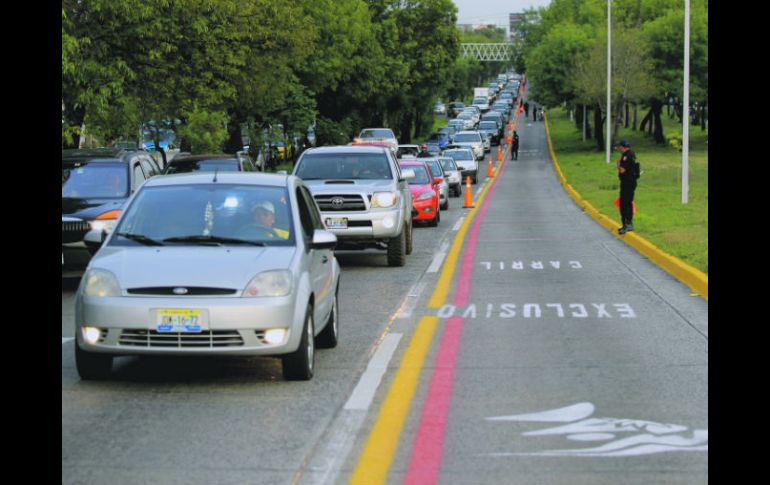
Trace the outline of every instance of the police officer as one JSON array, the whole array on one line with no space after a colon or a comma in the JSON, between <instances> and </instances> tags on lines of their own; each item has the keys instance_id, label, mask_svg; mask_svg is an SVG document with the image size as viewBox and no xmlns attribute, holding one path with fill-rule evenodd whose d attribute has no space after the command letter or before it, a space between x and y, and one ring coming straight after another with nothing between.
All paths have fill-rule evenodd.
<instances>
[{"instance_id":1,"label":"police officer","mask_svg":"<svg viewBox=\"0 0 770 485\"><path fill-rule=\"evenodd\" d=\"M619 148L621 155L616 163L619 175L620 183L620 195L619 208L623 226L617 230L619 234L623 234L634 229L632 222L633 214L633 200L639 174L634 152L630 150L630 143L625 139L621 139Z\"/></svg>"},{"instance_id":2,"label":"police officer","mask_svg":"<svg viewBox=\"0 0 770 485\"><path fill-rule=\"evenodd\" d=\"M518 158L519 142L519 136L515 130L514 130L512 135L512 139L511 148L512 152L513 160L517 160Z\"/></svg>"},{"instance_id":3,"label":"police officer","mask_svg":"<svg viewBox=\"0 0 770 485\"><path fill-rule=\"evenodd\" d=\"M427 144L422 144L420 148L420 151L416 157L417 158L425 158L434 156L427 150Z\"/></svg>"}]
</instances>

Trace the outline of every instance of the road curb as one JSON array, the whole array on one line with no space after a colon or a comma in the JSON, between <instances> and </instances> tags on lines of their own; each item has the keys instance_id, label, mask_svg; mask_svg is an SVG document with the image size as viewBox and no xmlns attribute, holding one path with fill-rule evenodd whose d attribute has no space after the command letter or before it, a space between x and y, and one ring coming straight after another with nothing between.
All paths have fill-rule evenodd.
<instances>
[{"instance_id":1,"label":"road curb","mask_svg":"<svg viewBox=\"0 0 770 485\"><path fill-rule=\"evenodd\" d=\"M682 261L674 256L660 249L634 232L623 235L616 234L619 223L598 211L577 192L567 181L559 165L552 143L546 114L544 112L544 119L546 131L546 137L552 162L561 183L566 191L579 207L614 236L635 249L663 269L689 287L698 295L708 301L708 275Z\"/></svg>"}]
</instances>

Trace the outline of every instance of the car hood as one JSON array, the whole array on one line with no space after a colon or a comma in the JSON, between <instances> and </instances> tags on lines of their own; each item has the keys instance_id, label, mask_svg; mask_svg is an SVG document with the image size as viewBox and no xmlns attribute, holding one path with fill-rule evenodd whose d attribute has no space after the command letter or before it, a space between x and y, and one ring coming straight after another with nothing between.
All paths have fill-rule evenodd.
<instances>
[{"instance_id":1,"label":"car hood","mask_svg":"<svg viewBox=\"0 0 770 485\"><path fill-rule=\"evenodd\" d=\"M327 179L325 180L303 180L305 185L309 187L313 194L334 194L342 192L358 192L365 191L370 195L375 192L394 190L394 181L389 179L387 180L374 180L370 179L364 180L342 179Z\"/></svg>"},{"instance_id":2,"label":"car hood","mask_svg":"<svg viewBox=\"0 0 770 485\"><path fill-rule=\"evenodd\" d=\"M103 213L112 210L121 209L127 199L123 198L97 198L93 199L67 198L62 197L62 215L72 217L89 220L94 218Z\"/></svg>"},{"instance_id":3,"label":"car hood","mask_svg":"<svg viewBox=\"0 0 770 485\"><path fill-rule=\"evenodd\" d=\"M470 147L481 145L483 142L481 141L477 141L479 142L455 142L453 143L454 145Z\"/></svg>"},{"instance_id":4,"label":"car hood","mask_svg":"<svg viewBox=\"0 0 770 485\"><path fill-rule=\"evenodd\" d=\"M126 247L107 246L101 249L91 261L90 267L109 270L116 275L123 289L147 287L172 286L192 286L243 289L256 274L269 270L290 268L296 247L252 247L230 246L216 247L202 246Z\"/></svg>"},{"instance_id":5,"label":"car hood","mask_svg":"<svg viewBox=\"0 0 770 485\"><path fill-rule=\"evenodd\" d=\"M414 199L415 199L421 194L425 192L432 191L433 191L432 187L430 185L424 184L426 185L421 184L419 185L410 185L410 190Z\"/></svg>"}]
</instances>

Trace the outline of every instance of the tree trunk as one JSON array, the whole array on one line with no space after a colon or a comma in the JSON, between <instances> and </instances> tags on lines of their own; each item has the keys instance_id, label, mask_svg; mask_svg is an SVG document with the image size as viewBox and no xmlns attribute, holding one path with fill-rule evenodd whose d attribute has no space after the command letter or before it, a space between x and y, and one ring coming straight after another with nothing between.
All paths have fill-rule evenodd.
<instances>
[{"instance_id":1,"label":"tree trunk","mask_svg":"<svg viewBox=\"0 0 770 485\"><path fill-rule=\"evenodd\" d=\"M627 129L629 126L629 105L628 101L626 101L625 106L624 126Z\"/></svg>"},{"instance_id":2,"label":"tree trunk","mask_svg":"<svg viewBox=\"0 0 770 485\"><path fill-rule=\"evenodd\" d=\"M638 108L637 104L634 104L633 115L632 130L635 131L637 130L637 108Z\"/></svg>"},{"instance_id":3,"label":"tree trunk","mask_svg":"<svg viewBox=\"0 0 770 485\"><path fill-rule=\"evenodd\" d=\"M663 126L660 118L662 110L662 104L660 100L654 99L652 103L652 107L653 117L655 121L655 124L653 136L654 139L657 144L663 144L665 141L663 130Z\"/></svg>"},{"instance_id":4,"label":"tree trunk","mask_svg":"<svg viewBox=\"0 0 770 485\"><path fill-rule=\"evenodd\" d=\"M597 146L600 151L604 150L605 146L602 127L603 126L602 119L602 113L601 106L597 104L594 110L594 119L595 135L595 139L597 143Z\"/></svg>"},{"instance_id":5,"label":"tree trunk","mask_svg":"<svg viewBox=\"0 0 770 485\"><path fill-rule=\"evenodd\" d=\"M590 112L590 108L588 108L586 113L585 120L586 139L590 139L593 137L591 129L591 125L590 120L588 113L589 110Z\"/></svg>"},{"instance_id":6,"label":"tree trunk","mask_svg":"<svg viewBox=\"0 0 770 485\"><path fill-rule=\"evenodd\" d=\"M85 114L85 107L76 104L74 108L65 110L64 116L70 126L75 126L79 127L83 125ZM77 132L73 136L72 142L68 144L63 144L63 148L79 148L81 135Z\"/></svg>"},{"instance_id":7,"label":"tree trunk","mask_svg":"<svg viewBox=\"0 0 770 485\"><path fill-rule=\"evenodd\" d=\"M650 131L651 126L648 127L648 123L651 125L652 121L652 109L650 109L647 113L642 119L640 125L640 131L644 132L646 130Z\"/></svg>"},{"instance_id":8,"label":"tree trunk","mask_svg":"<svg viewBox=\"0 0 770 485\"><path fill-rule=\"evenodd\" d=\"M236 119L230 122L227 127L229 135L224 148L225 153L235 153L238 151L242 150L243 146L240 126L240 122Z\"/></svg>"}]
</instances>

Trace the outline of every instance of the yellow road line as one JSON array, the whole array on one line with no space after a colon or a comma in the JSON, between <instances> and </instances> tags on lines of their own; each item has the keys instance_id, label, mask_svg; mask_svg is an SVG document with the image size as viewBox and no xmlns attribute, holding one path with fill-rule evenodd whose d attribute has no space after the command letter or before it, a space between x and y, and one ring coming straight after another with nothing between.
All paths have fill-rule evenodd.
<instances>
[{"instance_id":1,"label":"yellow road line","mask_svg":"<svg viewBox=\"0 0 770 485\"><path fill-rule=\"evenodd\" d=\"M351 484L367 485L385 483L388 471L397 447L400 434L414 394L425 357L427 353L438 322L438 316L427 316L421 318L384 401L379 415L350 481Z\"/></svg>"}]
</instances>

